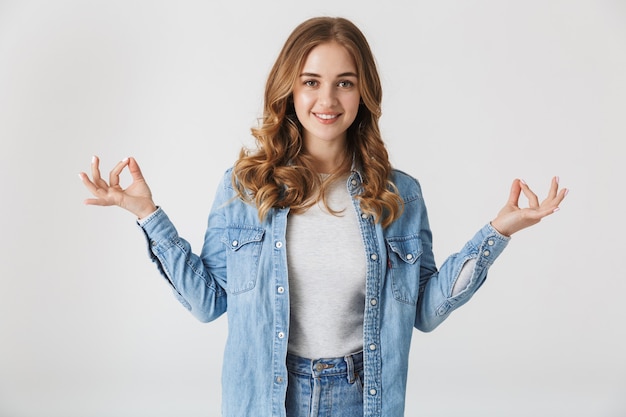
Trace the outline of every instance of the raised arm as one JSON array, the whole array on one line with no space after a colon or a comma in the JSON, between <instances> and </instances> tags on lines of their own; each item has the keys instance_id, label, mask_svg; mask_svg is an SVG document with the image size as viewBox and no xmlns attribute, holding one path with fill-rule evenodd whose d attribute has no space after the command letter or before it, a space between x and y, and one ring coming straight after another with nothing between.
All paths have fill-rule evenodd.
<instances>
[{"instance_id":1,"label":"raised arm","mask_svg":"<svg viewBox=\"0 0 626 417\"><path fill-rule=\"evenodd\" d=\"M512 234L539 222L545 217L555 212L567 194L567 189L559 190L558 177L553 177L547 197L541 203L525 182L518 179L513 181L507 201L494 220L484 227L458 252L447 258L437 271L430 245L426 245L422 258L421 286L425 287L420 297L420 304L414 327L424 331L431 331L447 318L451 313L469 300L482 284L486 278L488 270L506 246ZM529 202L529 207L522 208L518 205L522 191ZM422 241L430 243L430 231L427 226L423 234Z\"/></svg>"},{"instance_id":2,"label":"raised arm","mask_svg":"<svg viewBox=\"0 0 626 417\"><path fill-rule=\"evenodd\" d=\"M88 198L83 202L88 205L107 206L118 206L127 210L135 215L148 243L149 253L152 261L156 263L161 274L167 280L179 301L202 322L210 321L220 316L226 311L225 272L225 262L219 249L222 245L219 239L208 239L205 243L209 255L202 257L193 253L190 243L181 237L163 210L156 207L149 188L135 159L127 158L116 164L109 174L109 183L100 177L99 158L94 156L91 164L92 178L82 171L79 176L86 188L93 194L94 198ZM125 189L120 186L120 175L127 166L132 177L132 183ZM212 217L219 218L219 214Z\"/></svg>"},{"instance_id":3,"label":"raised arm","mask_svg":"<svg viewBox=\"0 0 626 417\"><path fill-rule=\"evenodd\" d=\"M95 197L84 200L85 205L111 206L115 205L127 210L134 214L139 218L143 218L156 210L156 206L152 198L151 192L143 176L139 166L134 158L127 158L117 163L110 173L108 184L101 176L99 166L99 158L94 156L91 163L92 179L84 172L79 173L79 176L85 186L92 194ZM127 166L132 178L132 183L124 190L120 185L120 174Z\"/></svg>"}]
</instances>

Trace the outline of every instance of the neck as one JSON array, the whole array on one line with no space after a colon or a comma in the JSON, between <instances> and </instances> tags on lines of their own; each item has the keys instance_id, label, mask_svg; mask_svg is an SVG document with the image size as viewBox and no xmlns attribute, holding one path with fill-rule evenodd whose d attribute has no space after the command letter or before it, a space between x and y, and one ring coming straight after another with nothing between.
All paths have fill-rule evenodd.
<instances>
[{"instance_id":1,"label":"neck","mask_svg":"<svg viewBox=\"0 0 626 417\"><path fill-rule=\"evenodd\" d=\"M343 170L349 162L345 150L341 152L328 155L311 154L314 168L318 173L323 174L331 174Z\"/></svg>"},{"instance_id":2,"label":"neck","mask_svg":"<svg viewBox=\"0 0 626 417\"><path fill-rule=\"evenodd\" d=\"M318 173L327 174L331 174L339 171L345 169L346 165L350 164L350 160L347 156L346 141L342 141L339 143L318 143L314 146L309 142L306 149L312 160L314 168Z\"/></svg>"}]
</instances>

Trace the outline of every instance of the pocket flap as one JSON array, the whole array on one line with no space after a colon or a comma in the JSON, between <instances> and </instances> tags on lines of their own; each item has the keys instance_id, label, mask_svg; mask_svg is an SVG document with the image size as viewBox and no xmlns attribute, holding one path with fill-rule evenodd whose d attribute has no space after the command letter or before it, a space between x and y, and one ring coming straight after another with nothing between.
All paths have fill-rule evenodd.
<instances>
[{"instance_id":1,"label":"pocket flap","mask_svg":"<svg viewBox=\"0 0 626 417\"><path fill-rule=\"evenodd\" d=\"M411 236L395 237L388 237L387 242L390 248L400 259L408 264L414 264L421 255L423 250L422 249L421 241L417 235L409 235Z\"/></svg>"},{"instance_id":2,"label":"pocket flap","mask_svg":"<svg viewBox=\"0 0 626 417\"><path fill-rule=\"evenodd\" d=\"M252 227L240 226L230 226L225 231L220 240L229 248L234 251L236 251L250 243L263 241L264 229Z\"/></svg>"}]
</instances>

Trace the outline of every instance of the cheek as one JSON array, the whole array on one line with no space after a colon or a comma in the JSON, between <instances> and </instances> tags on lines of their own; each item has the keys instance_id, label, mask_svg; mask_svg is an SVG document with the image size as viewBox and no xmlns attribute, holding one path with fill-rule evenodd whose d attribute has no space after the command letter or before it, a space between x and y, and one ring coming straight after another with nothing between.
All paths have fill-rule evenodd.
<instances>
[{"instance_id":1,"label":"cheek","mask_svg":"<svg viewBox=\"0 0 626 417\"><path fill-rule=\"evenodd\" d=\"M312 98L308 95L304 93L300 92L294 92L293 96L294 106L297 114L301 114L308 113L313 103Z\"/></svg>"},{"instance_id":2,"label":"cheek","mask_svg":"<svg viewBox=\"0 0 626 417\"><path fill-rule=\"evenodd\" d=\"M360 95L353 95L351 96L346 98L345 105L346 110L348 110L356 116L358 112L360 103Z\"/></svg>"}]
</instances>

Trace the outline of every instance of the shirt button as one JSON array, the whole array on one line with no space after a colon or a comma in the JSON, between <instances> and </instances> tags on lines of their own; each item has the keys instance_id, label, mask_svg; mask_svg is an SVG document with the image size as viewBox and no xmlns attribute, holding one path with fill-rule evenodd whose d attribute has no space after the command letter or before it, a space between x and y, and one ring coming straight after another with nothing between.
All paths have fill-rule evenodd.
<instances>
[{"instance_id":1,"label":"shirt button","mask_svg":"<svg viewBox=\"0 0 626 417\"><path fill-rule=\"evenodd\" d=\"M377 394L377 390L373 388L369 390L369 394L373 396Z\"/></svg>"},{"instance_id":2,"label":"shirt button","mask_svg":"<svg viewBox=\"0 0 626 417\"><path fill-rule=\"evenodd\" d=\"M370 350L372 351L376 350L377 347L376 344L370 344L369 347Z\"/></svg>"},{"instance_id":3,"label":"shirt button","mask_svg":"<svg viewBox=\"0 0 626 417\"><path fill-rule=\"evenodd\" d=\"M406 255L407 260L409 260L413 259L413 255L409 253L409 254Z\"/></svg>"},{"instance_id":4,"label":"shirt button","mask_svg":"<svg viewBox=\"0 0 626 417\"><path fill-rule=\"evenodd\" d=\"M371 254L370 258L372 259L370 260L376 261L378 258L377 254Z\"/></svg>"},{"instance_id":5,"label":"shirt button","mask_svg":"<svg viewBox=\"0 0 626 417\"><path fill-rule=\"evenodd\" d=\"M284 332L279 332L278 334L278 338L281 339L283 339L285 336Z\"/></svg>"},{"instance_id":6,"label":"shirt button","mask_svg":"<svg viewBox=\"0 0 626 417\"><path fill-rule=\"evenodd\" d=\"M361 219L368 219L369 217L370 216L366 213L362 213L361 217L363 218Z\"/></svg>"},{"instance_id":7,"label":"shirt button","mask_svg":"<svg viewBox=\"0 0 626 417\"><path fill-rule=\"evenodd\" d=\"M352 179L351 182L352 185L355 186L359 183L357 181L356 179Z\"/></svg>"},{"instance_id":8,"label":"shirt button","mask_svg":"<svg viewBox=\"0 0 626 417\"><path fill-rule=\"evenodd\" d=\"M278 384L282 384L283 380L284 379L280 376L278 376L277 378L276 376L276 381Z\"/></svg>"},{"instance_id":9,"label":"shirt button","mask_svg":"<svg viewBox=\"0 0 626 417\"><path fill-rule=\"evenodd\" d=\"M157 246L157 242L154 240L152 240L151 243L152 246Z\"/></svg>"},{"instance_id":10,"label":"shirt button","mask_svg":"<svg viewBox=\"0 0 626 417\"><path fill-rule=\"evenodd\" d=\"M277 288L277 292L280 294L283 294L285 290L284 287L281 286Z\"/></svg>"},{"instance_id":11,"label":"shirt button","mask_svg":"<svg viewBox=\"0 0 626 417\"><path fill-rule=\"evenodd\" d=\"M238 245L239 242L237 240L233 240L231 244L233 247L239 246Z\"/></svg>"},{"instance_id":12,"label":"shirt button","mask_svg":"<svg viewBox=\"0 0 626 417\"><path fill-rule=\"evenodd\" d=\"M377 300L378 299L374 298L370 300L370 304L373 306L376 306L377 304Z\"/></svg>"},{"instance_id":13,"label":"shirt button","mask_svg":"<svg viewBox=\"0 0 626 417\"><path fill-rule=\"evenodd\" d=\"M279 241L275 243L275 247L279 249L282 248L283 244L281 241Z\"/></svg>"},{"instance_id":14,"label":"shirt button","mask_svg":"<svg viewBox=\"0 0 626 417\"><path fill-rule=\"evenodd\" d=\"M488 240L488 242L487 242L489 246L493 246L495 242L493 241L495 240Z\"/></svg>"},{"instance_id":15,"label":"shirt button","mask_svg":"<svg viewBox=\"0 0 626 417\"><path fill-rule=\"evenodd\" d=\"M488 256L490 255L490 251L489 250L485 250L483 253L484 256Z\"/></svg>"}]
</instances>

